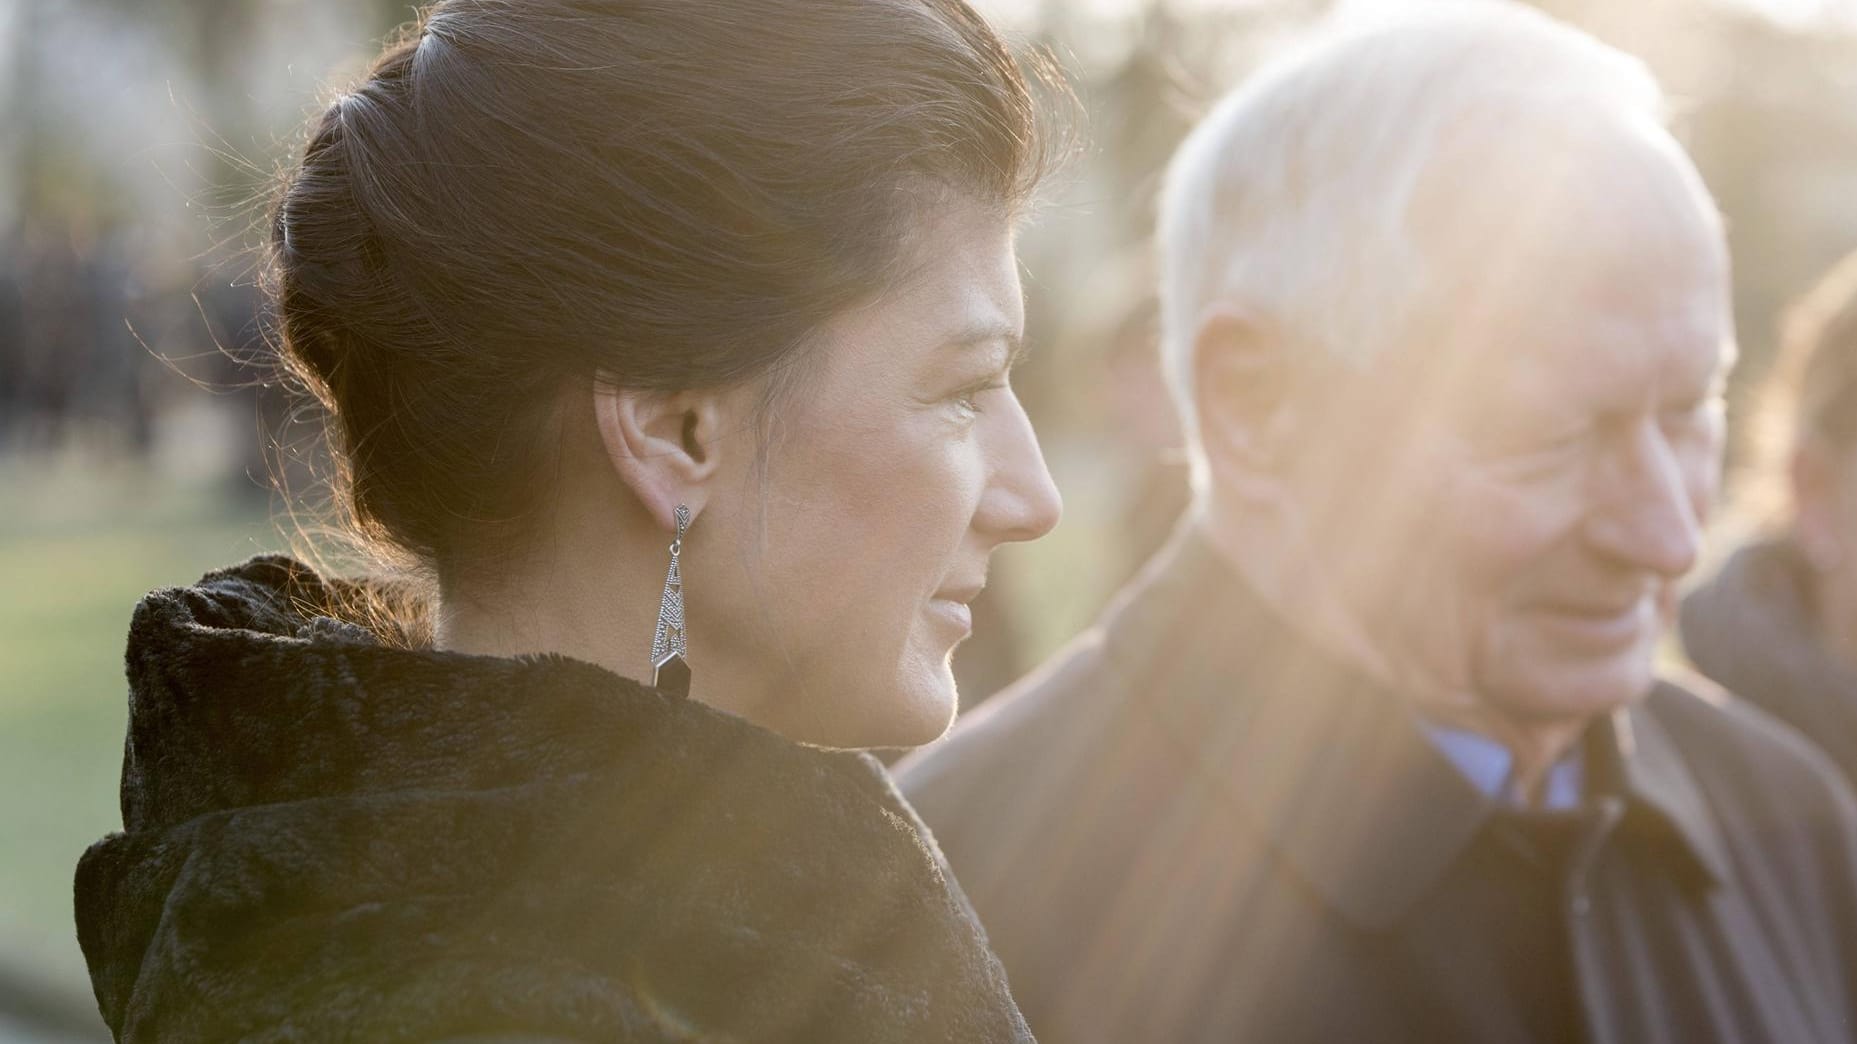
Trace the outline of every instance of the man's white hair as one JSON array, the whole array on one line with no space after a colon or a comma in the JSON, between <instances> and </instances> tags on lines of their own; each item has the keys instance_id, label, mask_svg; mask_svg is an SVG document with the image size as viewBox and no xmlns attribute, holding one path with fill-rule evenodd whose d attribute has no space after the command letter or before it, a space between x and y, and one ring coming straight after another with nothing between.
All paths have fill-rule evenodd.
<instances>
[{"instance_id":1,"label":"man's white hair","mask_svg":"<svg viewBox=\"0 0 1857 1044\"><path fill-rule=\"evenodd\" d=\"M1467 275L1431 271L1410 233L1415 191L1448 138L1455 148L1464 134L1489 134L1491 144L1533 132L1573 111L1666 134L1663 92L1643 63L1549 17L1506 0L1401 5L1397 14L1368 18L1340 16L1293 53L1270 62L1219 103L1178 149L1167 172L1158 215L1162 364L1185 428L1196 490L1203 494L1208 481L1194 398L1194 338L1209 309L1223 305L1264 321L1302 345L1359 366L1369 361L1431 288Z\"/></svg>"}]
</instances>

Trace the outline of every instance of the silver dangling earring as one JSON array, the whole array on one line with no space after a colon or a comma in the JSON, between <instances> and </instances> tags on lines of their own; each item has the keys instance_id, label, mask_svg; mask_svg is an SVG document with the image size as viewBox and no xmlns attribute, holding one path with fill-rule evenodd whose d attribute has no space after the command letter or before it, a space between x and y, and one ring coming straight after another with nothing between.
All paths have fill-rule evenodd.
<instances>
[{"instance_id":1,"label":"silver dangling earring","mask_svg":"<svg viewBox=\"0 0 1857 1044\"><path fill-rule=\"evenodd\" d=\"M691 675L687 654L682 585L679 562L682 540L692 518L687 506L680 504L674 510L676 534L669 547L670 563L662 594L659 614L652 644L651 659L654 669L652 685L660 690L679 696L688 697Z\"/></svg>"}]
</instances>

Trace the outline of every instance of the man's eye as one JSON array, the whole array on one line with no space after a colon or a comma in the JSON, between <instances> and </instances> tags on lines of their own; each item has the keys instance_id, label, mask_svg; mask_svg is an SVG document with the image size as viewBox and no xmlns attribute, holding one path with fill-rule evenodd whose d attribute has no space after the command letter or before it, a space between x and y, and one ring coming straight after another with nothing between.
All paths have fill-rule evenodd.
<instances>
[{"instance_id":1,"label":"man's eye","mask_svg":"<svg viewBox=\"0 0 1857 1044\"><path fill-rule=\"evenodd\" d=\"M1537 453L1557 454L1575 451L1587 445L1592 435L1591 429L1580 429L1575 431L1567 432L1542 442L1536 448Z\"/></svg>"},{"instance_id":2,"label":"man's eye","mask_svg":"<svg viewBox=\"0 0 1857 1044\"><path fill-rule=\"evenodd\" d=\"M1708 419L1724 402L1719 396L1711 396L1664 410L1662 416L1663 423L1668 427L1681 427L1690 426Z\"/></svg>"},{"instance_id":3,"label":"man's eye","mask_svg":"<svg viewBox=\"0 0 1857 1044\"><path fill-rule=\"evenodd\" d=\"M1491 456L1498 459L1533 460L1545 457L1555 457L1583 448L1593 436L1590 428L1581 428L1548 435L1524 435L1518 432L1506 438L1493 440Z\"/></svg>"},{"instance_id":4,"label":"man's eye","mask_svg":"<svg viewBox=\"0 0 1857 1044\"><path fill-rule=\"evenodd\" d=\"M1503 475L1517 481L1532 481L1560 476L1583 460L1595 437L1594 429L1588 427L1544 437L1524 438L1518 437L1496 448L1485 458L1493 474Z\"/></svg>"}]
</instances>

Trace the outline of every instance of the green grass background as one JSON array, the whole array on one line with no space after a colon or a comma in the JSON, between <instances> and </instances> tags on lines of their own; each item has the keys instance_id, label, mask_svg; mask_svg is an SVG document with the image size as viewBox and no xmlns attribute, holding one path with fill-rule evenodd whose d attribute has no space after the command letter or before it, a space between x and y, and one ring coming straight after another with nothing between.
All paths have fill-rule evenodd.
<instances>
[{"instance_id":1,"label":"green grass background","mask_svg":"<svg viewBox=\"0 0 1857 1044\"><path fill-rule=\"evenodd\" d=\"M71 877L76 860L88 844L121 825L116 792L127 705L122 653L127 623L137 599L148 589L191 582L207 569L280 544L261 501L215 483L190 487L136 466L67 461L0 462L0 854L0 973L61 1003L91 1006L88 980L72 927Z\"/></svg>"}]
</instances>

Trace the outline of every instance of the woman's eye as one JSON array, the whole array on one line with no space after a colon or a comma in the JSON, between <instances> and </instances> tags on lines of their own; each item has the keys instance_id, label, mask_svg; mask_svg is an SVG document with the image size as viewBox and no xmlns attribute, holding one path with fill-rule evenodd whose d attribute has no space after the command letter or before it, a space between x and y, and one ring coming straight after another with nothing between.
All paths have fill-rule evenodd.
<instances>
[{"instance_id":1,"label":"woman's eye","mask_svg":"<svg viewBox=\"0 0 1857 1044\"><path fill-rule=\"evenodd\" d=\"M986 392L1003 389L1007 385L1002 381L990 380L985 382L969 386L959 390L950 397L950 401L966 413L977 414L983 412L982 397Z\"/></svg>"}]
</instances>

